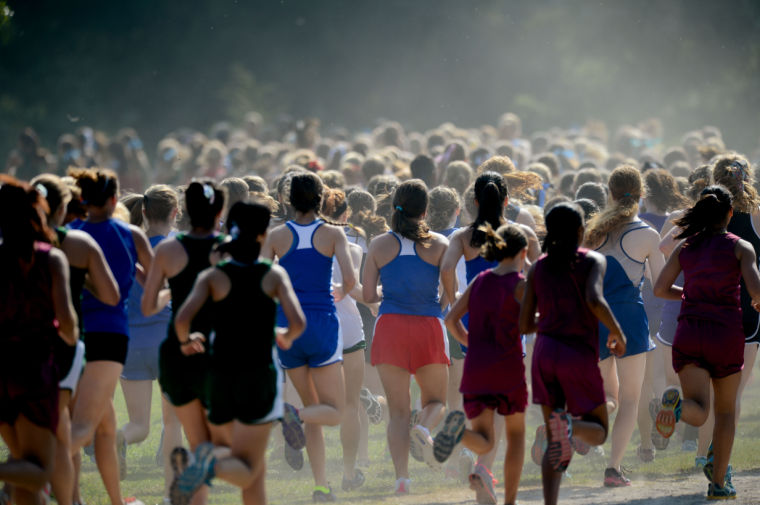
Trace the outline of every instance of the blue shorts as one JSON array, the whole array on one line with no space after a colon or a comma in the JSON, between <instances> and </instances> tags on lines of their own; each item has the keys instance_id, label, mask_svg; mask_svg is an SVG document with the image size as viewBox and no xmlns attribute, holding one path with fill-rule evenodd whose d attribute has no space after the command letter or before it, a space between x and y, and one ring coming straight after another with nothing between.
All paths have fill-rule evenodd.
<instances>
[{"instance_id":1,"label":"blue shorts","mask_svg":"<svg viewBox=\"0 0 760 505\"><path fill-rule=\"evenodd\" d=\"M650 337L648 321L643 303L629 302L623 302L621 303L610 303L610 308L621 327L626 338L626 353L621 357L626 357L650 351L655 347L654 343ZM604 360L612 355L607 347L607 340L609 333L608 329L603 324L599 323L599 361Z\"/></svg>"},{"instance_id":2,"label":"blue shorts","mask_svg":"<svg viewBox=\"0 0 760 505\"><path fill-rule=\"evenodd\" d=\"M292 347L286 351L278 348L278 355L282 368L287 369L308 366L313 368L325 366L342 361L342 355L343 347L339 321L336 312L316 311L304 310L306 321L306 328L302 335L294 341Z\"/></svg>"},{"instance_id":3,"label":"blue shorts","mask_svg":"<svg viewBox=\"0 0 760 505\"><path fill-rule=\"evenodd\" d=\"M159 367L159 346L146 348L129 348L126 360L121 374L121 378L127 380L157 380Z\"/></svg>"}]
</instances>

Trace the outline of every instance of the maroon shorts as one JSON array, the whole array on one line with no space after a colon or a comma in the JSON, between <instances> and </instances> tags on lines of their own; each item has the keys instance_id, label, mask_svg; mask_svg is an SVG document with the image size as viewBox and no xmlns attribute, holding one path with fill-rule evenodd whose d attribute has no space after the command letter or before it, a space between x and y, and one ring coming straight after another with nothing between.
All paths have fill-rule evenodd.
<instances>
[{"instance_id":1,"label":"maroon shorts","mask_svg":"<svg viewBox=\"0 0 760 505\"><path fill-rule=\"evenodd\" d=\"M24 415L29 421L38 426L56 433L58 422L58 402L59 394L57 369L51 355L48 363L32 365L28 363L5 367L0 373L0 424L14 425L20 415Z\"/></svg>"},{"instance_id":2,"label":"maroon shorts","mask_svg":"<svg viewBox=\"0 0 760 505\"><path fill-rule=\"evenodd\" d=\"M588 413L606 402L601 374L598 367L598 358L594 353L568 345L556 339L538 334L534 348L531 373L532 379L533 403L554 408L566 408L573 415L580 416Z\"/></svg>"},{"instance_id":3,"label":"maroon shorts","mask_svg":"<svg viewBox=\"0 0 760 505\"><path fill-rule=\"evenodd\" d=\"M449 358L448 339L441 319L435 317L397 314L383 314L378 317L375 327L371 353L371 363L374 367L379 364L390 364L407 370L410 374L414 374L418 368L431 364L450 364Z\"/></svg>"},{"instance_id":4,"label":"maroon shorts","mask_svg":"<svg viewBox=\"0 0 760 505\"><path fill-rule=\"evenodd\" d=\"M484 410L489 409L495 410L499 414L506 416L518 413L524 413L527 405L528 398L527 385L524 383L507 394L463 394L463 407L467 418L472 419L478 417Z\"/></svg>"},{"instance_id":5,"label":"maroon shorts","mask_svg":"<svg viewBox=\"0 0 760 505\"><path fill-rule=\"evenodd\" d=\"M678 374L686 365L691 364L706 370L712 378L723 378L743 370L744 358L745 337L741 323L736 328L714 321L685 317L679 320L673 343L672 354L672 362L674 369Z\"/></svg>"}]
</instances>

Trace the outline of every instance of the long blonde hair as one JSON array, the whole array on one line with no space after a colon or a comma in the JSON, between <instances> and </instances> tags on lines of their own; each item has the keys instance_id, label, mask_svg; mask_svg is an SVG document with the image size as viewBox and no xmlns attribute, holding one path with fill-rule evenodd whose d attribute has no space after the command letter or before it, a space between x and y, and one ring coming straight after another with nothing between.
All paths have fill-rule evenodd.
<instances>
[{"instance_id":1,"label":"long blonde hair","mask_svg":"<svg viewBox=\"0 0 760 505\"><path fill-rule=\"evenodd\" d=\"M752 167L744 156L737 153L727 153L714 158L712 165L712 172L715 183L726 187L732 193L734 210L738 212L751 213L756 212L760 203L760 198L753 185L754 180Z\"/></svg>"},{"instance_id":2,"label":"long blonde hair","mask_svg":"<svg viewBox=\"0 0 760 505\"><path fill-rule=\"evenodd\" d=\"M638 202L642 194L642 181L639 171L631 165L620 165L611 173L608 183L609 190L613 199L605 210L593 218L588 224L584 244L590 247L596 247L603 241L608 234L638 214Z\"/></svg>"}]
</instances>

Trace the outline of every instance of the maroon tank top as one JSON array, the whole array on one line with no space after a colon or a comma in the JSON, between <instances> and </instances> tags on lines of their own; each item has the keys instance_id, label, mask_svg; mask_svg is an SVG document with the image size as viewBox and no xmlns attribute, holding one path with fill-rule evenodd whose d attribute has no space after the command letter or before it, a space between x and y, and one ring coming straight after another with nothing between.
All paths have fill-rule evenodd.
<instances>
[{"instance_id":1,"label":"maroon tank top","mask_svg":"<svg viewBox=\"0 0 760 505\"><path fill-rule=\"evenodd\" d=\"M587 256L588 249L578 248L576 259L569 270L557 272L552 269L545 254L537 260L534 271L534 285L539 315L537 333L563 342L568 345L594 353L598 358L598 320L587 306L585 296L587 279L595 260Z\"/></svg>"},{"instance_id":2,"label":"maroon tank top","mask_svg":"<svg viewBox=\"0 0 760 505\"><path fill-rule=\"evenodd\" d=\"M506 394L525 383L525 371L523 361L523 352L519 329L519 319L520 305L514 298L515 287L524 277L520 272L514 272L503 275L496 275L489 269L482 272L474 279L470 293L469 304L468 344L460 392L468 394Z\"/></svg>"},{"instance_id":3,"label":"maroon tank top","mask_svg":"<svg viewBox=\"0 0 760 505\"><path fill-rule=\"evenodd\" d=\"M740 298L740 282L741 274L740 265L735 253L736 244L741 238L731 233L712 235L700 234L688 239L679 254L679 261L684 274L684 293L679 319L685 317L712 320L728 325L742 325Z\"/></svg>"}]
</instances>

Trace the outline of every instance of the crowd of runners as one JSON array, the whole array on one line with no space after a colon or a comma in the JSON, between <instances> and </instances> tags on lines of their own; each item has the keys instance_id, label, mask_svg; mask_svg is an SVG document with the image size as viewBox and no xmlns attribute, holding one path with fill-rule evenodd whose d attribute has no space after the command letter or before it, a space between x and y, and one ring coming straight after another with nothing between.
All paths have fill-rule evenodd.
<instances>
[{"instance_id":1,"label":"crowd of runners","mask_svg":"<svg viewBox=\"0 0 760 505\"><path fill-rule=\"evenodd\" d=\"M165 136L151 161L136 131L127 128L112 137L87 127L61 135L54 150L47 150L32 129L23 130L0 178L0 433L10 455L0 466L0 503L37 504L53 496L60 505L82 505L78 478L83 455L93 458L111 505L142 503L122 496L120 482L128 474L128 447L149 437L154 380L160 384L163 428L157 460L164 468L166 503L204 505L215 479L240 487L244 504L265 504L266 453L271 435L290 467L303 468L305 448L313 477L313 502L345 500L366 481L369 424L384 424L396 481L388 482L388 494L414 493L409 456L443 473L463 473L480 504L497 504L493 466L500 441L505 440L504 504L516 503L526 451L541 469L545 504L557 503L560 481L574 454L598 453L609 436L611 447L600 483L611 488L631 485L620 463L636 429L640 434L637 458L652 462L678 430L683 446L696 448L695 464L707 477L707 499L735 498L730 457L743 391L750 380L760 341L760 273L760 199L750 157L729 149L715 126L667 137L657 119L608 131L604 123L523 133L519 116L504 113L497 125L463 129L448 122L426 132L409 131L389 120L366 132L322 128L316 119L270 125L251 112L240 126L218 123L208 135L185 128ZM343 462L340 491L329 486L323 426L339 427ZM546 423L526 434L526 409L537 404ZM113 398L120 386L130 421L118 427Z\"/></svg>"}]
</instances>

